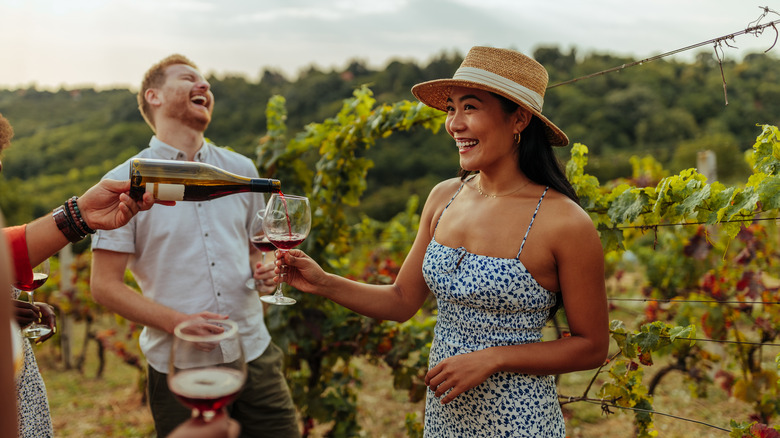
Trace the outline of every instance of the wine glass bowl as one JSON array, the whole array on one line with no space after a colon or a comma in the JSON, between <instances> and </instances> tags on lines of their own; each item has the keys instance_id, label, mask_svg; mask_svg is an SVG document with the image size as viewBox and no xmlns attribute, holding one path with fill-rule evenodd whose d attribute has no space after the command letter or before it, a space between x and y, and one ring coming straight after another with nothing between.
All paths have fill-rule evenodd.
<instances>
[{"instance_id":1,"label":"wine glass bowl","mask_svg":"<svg viewBox=\"0 0 780 438\"><path fill-rule=\"evenodd\" d=\"M33 292L40 287L48 280L50 272L50 264L48 259L47 259L32 269L33 273L32 279L29 283L17 282L14 285L15 288L27 292L29 302L34 305L35 304ZM53 329L49 326L38 322L34 322L22 328L21 332L24 337L31 339L37 339L50 333Z\"/></svg>"},{"instance_id":2,"label":"wine glass bowl","mask_svg":"<svg viewBox=\"0 0 780 438\"><path fill-rule=\"evenodd\" d=\"M286 195L275 193L270 198L265 210L263 225L266 238L283 254L302 243L306 238L311 228L311 210L308 198L302 196ZM260 297L263 301L271 304L284 305L293 304L297 301L292 298L284 296L282 292L282 285L280 281L274 294ZM282 266L282 275L284 275L284 266Z\"/></svg>"},{"instance_id":3,"label":"wine glass bowl","mask_svg":"<svg viewBox=\"0 0 780 438\"><path fill-rule=\"evenodd\" d=\"M234 401L238 396L246 380L247 369L237 324L229 320L212 320L195 319L182 322L175 328L168 375L168 386L182 404L192 409L193 415L208 421L219 411Z\"/></svg>"}]
</instances>

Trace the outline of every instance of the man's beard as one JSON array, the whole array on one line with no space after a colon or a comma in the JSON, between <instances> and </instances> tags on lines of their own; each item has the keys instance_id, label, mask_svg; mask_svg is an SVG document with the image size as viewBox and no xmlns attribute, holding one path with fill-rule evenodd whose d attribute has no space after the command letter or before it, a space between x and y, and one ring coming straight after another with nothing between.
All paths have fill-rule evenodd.
<instances>
[{"instance_id":1,"label":"man's beard","mask_svg":"<svg viewBox=\"0 0 780 438\"><path fill-rule=\"evenodd\" d=\"M210 114L207 116L203 114L195 114L187 107L185 107L180 110L171 112L169 116L178 120L187 127L200 132L204 132L208 126L211 119Z\"/></svg>"}]
</instances>

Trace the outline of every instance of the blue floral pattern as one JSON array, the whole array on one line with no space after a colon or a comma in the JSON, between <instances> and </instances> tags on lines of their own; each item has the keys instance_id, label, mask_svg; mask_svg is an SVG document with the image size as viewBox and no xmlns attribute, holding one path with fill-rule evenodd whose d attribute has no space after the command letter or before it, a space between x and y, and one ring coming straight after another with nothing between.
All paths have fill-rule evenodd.
<instances>
[{"instance_id":1,"label":"blue floral pattern","mask_svg":"<svg viewBox=\"0 0 780 438\"><path fill-rule=\"evenodd\" d=\"M497 346L524 344L541 341L541 331L546 322L549 310L556 302L555 294L540 286L518 259L545 194L546 189L538 203L516 258L507 259L471 254L464 248L451 248L438 243L434 236L427 249L423 266L423 273L427 284L437 299L438 315L429 360L429 367L433 367L445 358ZM558 400L554 377L501 372L492 375L483 383L465 392L446 405L441 404L430 388L427 393L425 417L425 437L539 437L552 438L565 436L565 425ZM451 204L461 189L459 189L445 208Z\"/></svg>"}]
</instances>

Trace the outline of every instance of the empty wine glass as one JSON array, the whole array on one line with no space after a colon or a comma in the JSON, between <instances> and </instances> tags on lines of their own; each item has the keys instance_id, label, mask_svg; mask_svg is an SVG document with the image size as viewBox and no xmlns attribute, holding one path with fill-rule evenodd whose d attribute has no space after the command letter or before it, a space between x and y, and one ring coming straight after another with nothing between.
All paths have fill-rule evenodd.
<instances>
[{"instance_id":1,"label":"empty wine glass","mask_svg":"<svg viewBox=\"0 0 780 438\"><path fill-rule=\"evenodd\" d=\"M263 223L265 234L269 241L283 254L302 243L308 235L311 227L311 211L308 198L302 196L286 195L274 193L270 198L266 208ZM282 283L280 281L274 294L263 296L259 299L271 304L284 305L294 304L297 300L284 296L282 290ZM282 277L284 268L282 265Z\"/></svg>"},{"instance_id":2,"label":"empty wine glass","mask_svg":"<svg viewBox=\"0 0 780 438\"><path fill-rule=\"evenodd\" d=\"M266 238L263 226L264 210L261 210L256 213L250 226L250 243L262 253L262 260L265 260L266 253L274 250L275 248L273 244ZM253 278L250 278L245 285L250 289L257 290L262 284L258 282Z\"/></svg>"},{"instance_id":3,"label":"empty wine glass","mask_svg":"<svg viewBox=\"0 0 780 438\"><path fill-rule=\"evenodd\" d=\"M34 305L35 303L33 294L35 290L43 285L48 279L50 272L50 267L49 260L47 259L33 269L32 281L28 283L17 282L13 285L16 289L27 292L29 302ZM50 333L53 329L47 325L36 322L34 322L22 328L21 332L24 337L32 339L37 339Z\"/></svg>"},{"instance_id":4,"label":"empty wine glass","mask_svg":"<svg viewBox=\"0 0 780 438\"><path fill-rule=\"evenodd\" d=\"M168 377L169 388L177 397L182 404L192 409L193 417L199 417L206 421L210 421L218 411L224 408L237 398L246 380L247 370L237 324L229 320L214 320L195 319L185 321L176 326L171 353Z\"/></svg>"}]
</instances>

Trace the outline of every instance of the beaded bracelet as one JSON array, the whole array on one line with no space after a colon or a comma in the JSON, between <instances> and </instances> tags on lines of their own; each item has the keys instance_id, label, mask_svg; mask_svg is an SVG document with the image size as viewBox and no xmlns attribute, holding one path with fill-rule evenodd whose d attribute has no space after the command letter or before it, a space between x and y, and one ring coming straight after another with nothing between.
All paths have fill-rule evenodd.
<instances>
[{"instance_id":1,"label":"beaded bracelet","mask_svg":"<svg viewBox=\"0 0 780 438\"><path fill-rule=\"evenodd\" d=\"M75 229L80 235L85 236L87 233L79 225L75 217L75 214L73 209L68 200L63 204L63 208L67 214L67 218L69 225Z\"/></svg>"},{"instance_id":2,"label":"beaded bracelet","mask_svg":"<svg viewBox=\"0 0 780 438\"><path fill-rule=\"evenodd\" d=\"M75 222L77 227L85 234L94 234L96 231L89 227L86 222L83 218L78 207L77 203L78 197L74 196L66 202L70 213Z\"/></svg>"},{"instance_id":3,"label":"beaded bracelet","mask_svg":"<svg viewBox=\"0 0 780 438\"><path fill-rule=\"evenodd\" d=\"M70 242L77 242L85 238L87 234L92 234L96 231L89 227L83 218L78 207L77 201L78 197L74 196L67 201L61 206L56 208L52 214L58 228Z\"/></svg>"}]
</instances>

